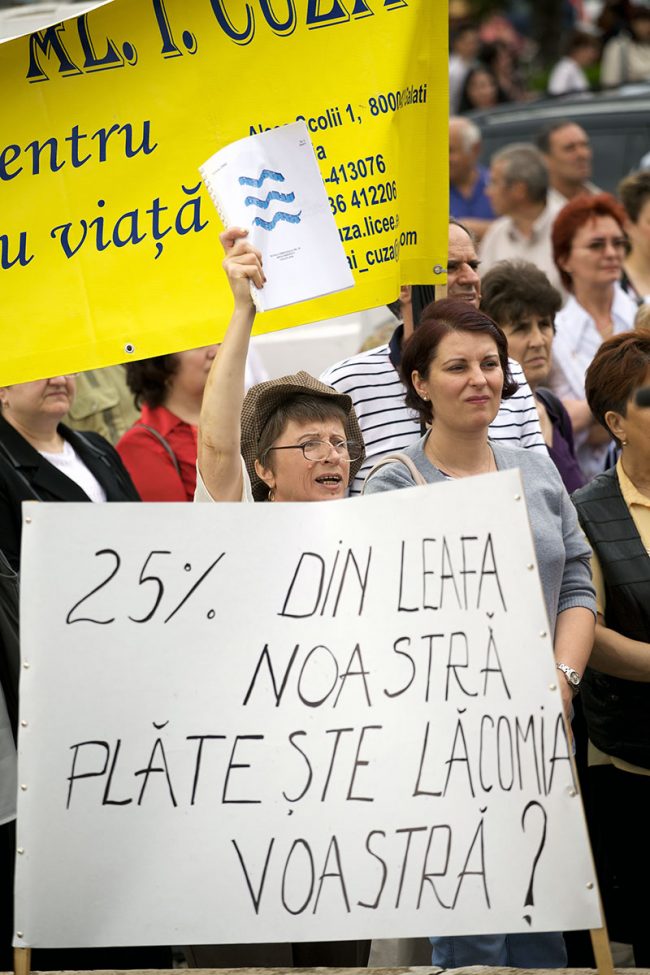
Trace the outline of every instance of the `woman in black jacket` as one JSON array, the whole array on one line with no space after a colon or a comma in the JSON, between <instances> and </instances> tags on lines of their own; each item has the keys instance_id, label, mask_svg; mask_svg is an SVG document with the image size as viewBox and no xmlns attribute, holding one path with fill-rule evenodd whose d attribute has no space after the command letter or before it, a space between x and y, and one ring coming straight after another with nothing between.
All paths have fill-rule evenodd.
<instances>
[{"instance_id":1,"label":"woman in black jacket","mask_svg":"<svg viewBox=\"0 0 650 975\"><path fill-rule=\"evenodd\" d=\"M53 378L0 387L0 403L2 407L0 418L0 537L3 551L14 570L19 568L22 519L21 501L140 501L139 496L120 458L112 446L98 434L73 431L60 422L72 404L75 390L74 375L60 375Z\"/></svg>"},{"instance_id":2,"label":"woman in black jacket","mask_svg":"<svg viewBox=\"0 0 650 975\"><path fill-rule=\"evenodd\" d=\"M53 378L0 387L0 545L12 568L19 570L22 520L21 501L63 502L70 501L140 501L136 490L115 449L98 434L74 432L59 421L69 410L76 386L73 375L60 375ZM35 969L102 969L171 968L171 950L164 945L81 949L35 949L31 960ZM2 642L2 689L10 716L15 722L17 649L11 642L11 621L16 622L12 609L12 581L9 574L0 591L0 618ZM9 820L0 827L0 901L10 903L15 849L14 823ZM0 968L9 968L11 956L10 937L11 912L6 909L4 922L0 927Z\"/></svg>"}]
</instances>

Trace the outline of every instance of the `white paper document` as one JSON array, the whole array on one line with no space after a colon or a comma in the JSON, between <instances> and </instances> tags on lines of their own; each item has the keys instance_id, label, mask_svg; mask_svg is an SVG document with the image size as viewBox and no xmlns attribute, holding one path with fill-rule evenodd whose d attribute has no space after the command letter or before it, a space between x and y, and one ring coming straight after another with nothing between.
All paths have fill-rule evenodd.
<instances>
[{"instance_id":1,"label":"white paper document","mask_svg":"<svg viewBox=\"0 0 650 975\"><path fill-rule=\"evenodd\" d=\"M353 287L354 281L330 207L327 194L305 122L296 122L240 140L221 149L198 168L225 226L239 226L249 229L249 241L261 251L267 281L263 289L250 288L258 310L265 311L304 301Z\"/></svg>"}]
</instances>

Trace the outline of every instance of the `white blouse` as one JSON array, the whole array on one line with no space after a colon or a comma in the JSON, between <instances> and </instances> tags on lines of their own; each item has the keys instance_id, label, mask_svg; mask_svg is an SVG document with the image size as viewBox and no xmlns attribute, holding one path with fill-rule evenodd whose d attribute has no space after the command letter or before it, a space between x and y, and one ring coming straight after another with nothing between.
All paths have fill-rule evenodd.
<instances>
[{"instance_id":1,"label":"white blouse","mask_svg":"<svg viewBox=\"0 0 650 975\"><path fill-rule=\"evenodd\" d=\"M553 364L548 385L562 399L585 399L585 377L586 371L603 340L594 320L572 294L555 318L556 333L553 342ZM608 448L608 444L592 446L586 443L589 430L575 434L575 441L577 457L584 474L589 478L602 471ZM617 283L615 287L612 307L613 335L633 328L637 308L636 304Z\"/></svg>"},{"instance_id":2,"label":"white blouse","mask_svg":"<svg viewBox=\"0 0 650 975\"><path fill-rule=\"evenodd\" d=\"M55 453L40 451L41 456L79 486L93 502L106 502L106 493L99 482L84 463L68 441L64 441L63 451Z\"/></svg>"}]
</instances>

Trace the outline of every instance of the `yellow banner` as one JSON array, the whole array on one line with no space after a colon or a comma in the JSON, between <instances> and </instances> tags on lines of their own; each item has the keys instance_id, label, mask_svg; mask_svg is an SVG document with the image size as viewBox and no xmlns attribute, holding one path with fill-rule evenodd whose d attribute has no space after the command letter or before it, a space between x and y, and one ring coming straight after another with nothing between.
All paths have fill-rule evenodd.
<instances>
[{"instance_id":1,"label":"yellow banner","mask_svg":"<svg viewBox=\"0 0 650 975\"><path fill-rule=\"evenodd\" d=\"M375 306L396 297L400 283L445 283L447 220L447 0L112 0L85 15L0 45L0 270L3 347L1 378L3 384L87 369L206 344L222 337L232 303L220 265L219 220L196 168L224 144L277 125L305 118L356 284L350 291L258 316L255 331L265 332Z\"/></svg>"}]
</instances>

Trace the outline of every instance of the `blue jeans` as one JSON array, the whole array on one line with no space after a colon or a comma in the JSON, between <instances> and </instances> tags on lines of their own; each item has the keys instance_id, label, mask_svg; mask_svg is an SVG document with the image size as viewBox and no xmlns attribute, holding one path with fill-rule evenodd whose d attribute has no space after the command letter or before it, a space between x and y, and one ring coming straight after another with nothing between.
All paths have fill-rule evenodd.
<instances>
[{"instance_id":1,"label":"blue jeans","mask_svg":"<svg viewBox=\"0 0 650 975\"><path fill-rule=\"evenodd\" d=\"M567 956L563 936L560 932L497 935L429 937L432 947L432 966L444 968L457 968L478 965L497 967L532 968L563 968L567 966Z\"/></svg>"}]
</instances>

